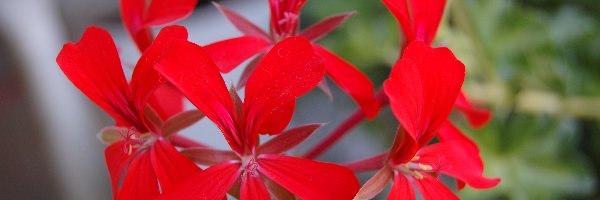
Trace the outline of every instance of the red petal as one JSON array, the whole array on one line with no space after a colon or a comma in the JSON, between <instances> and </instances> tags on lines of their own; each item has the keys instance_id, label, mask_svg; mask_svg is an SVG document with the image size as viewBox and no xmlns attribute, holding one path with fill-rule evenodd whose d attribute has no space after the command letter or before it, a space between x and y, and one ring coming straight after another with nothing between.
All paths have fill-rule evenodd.
<instances>
[{"instance_id":1,"label":"red petal","mask_svg":"<svg viewBox=\"0 0 600 200\"><path fill-rule=\"evenodd\" d=\"M168 191L158 198L161 200L179 200L183 199L190 200L221 200L232 186L240 174L240 163L227 162L225 163L217 164L194 176L181 184L177 185L173 190Z\"/></svg>"},{"instance_id":2,"label":"red petal","mask_svg":"<svg viewBox=\"0 0 600 200\"><path fill-rule=\"evenodd\" d=\"M232 149L236 151L240 152L242 143L238 136L236 125L236 112L231 98L219 71L208 55L204 52L202 48L190 42L183 42L177 44L168 54L164 56L159 65L157 65L157 70L183 93L191 102L220 128Z\"/></svg>"},{"instance_id":3,"label":"red petal","mask_svg":"<svg viewBox=\"0 0 600 200\"><path fill-rule=\"evenodd\" d=\"M259 174L253 175L248 175L242 176L241 192L241 196L240 200L269 200L271 199L269 193L266 188Z\"/></svg>"},{"instance_id":4,"label":"red petal","mask_svg":"<svg viewBox=\"0 0 600 200\"><path fill-rule=\"evenodd\" d=\"M146 11L143 16L143 26L146 27L163 25L176 22L190 15L194 9L197 3L197 0L179 0L175 1L169 0L151 0L149 5Z\"/></svg>"},{"instance_id":5,"label":"red petal","mask_svg":"<svg viewBox=\"0 0 600 200\"><path fill-rule=\"evenodd\" d=\"M125 145L125 141L119 141L108 146L105 150L105 158L112 186L113 198L116 199L118 192L118 186L124 171L127 165L134 154L129 154L124 150Z\"/></svg>"},{"instance_id":6,"label":"red petal","mask_svg":"<svg viewBox=\"0 0 600 200\"><path fill-rule=\"evenodd\" d=\"M201 169L175 149L170 143L160 138L152 147L150 152L152 165L159 181L162 191L168 191L174 186L193 176L197 173L201 172Z\"/></svg>"},{"instance_id":7,"label":"red petal","mask_svg":"<svg viewBox=\"0 0 600 200\"><path fill-rule=\"evenodd\" d=\"M422 196L424 200L457 200L459 199L455 194L436 178L429 175L430 174L423 173L424 178L420 179L413 179Z\"/></svg>"},{"instance_id":8,"label":"red petal","mask_svg":"<svg viewBox=\"0 0 600 200\"><path fill-rule=\"evenodd\" d=\"M144 26L142 22L142 18L144 14L146 0L120 0L121 16L124 24L127 30L135 42L141 53L148 48L153 40L153 36L151 30Z\"/></svg>"},{"instance_id":9,"label":"red petal","mask_svg":"<svg viewBox=\"0 0 600 200\"><path fill-rule=\"evenodd\" d=\"M215 149L206 147L198 147L194 148L188 148L183 150L182 153L189 158L198 163L202 165L213 165L224 162L235 160L239 160L239 156L237 156L234 152L230 151L220 150Z\"/></svg>"},{"instance_id":10,"label":"red petal","mask_svg":"<svg viewBox=\"0 0 600 200\"><path fill-rule=\"evenodd\" d=\"M236 12L231 10L220 4L215 2L212 3L219 9L219 10L236 28L237 29L245 35L252 36L260 37L266 40L271 40L269 34L268 34L256 25L247 19Z\"/></svg>"},{"instance_id":11,"label":"red petal","mask_svg":"<svg viewBox=\"0 0 600 200\"><path fill-rule=\"evenodd\" d=\"M271 45L270 42L258 37L250 36L241 36L243 37L234 38L221 41L207 45L203 48L210 56L215 62L222 72L227 73L234 69L243 62L253 56L267 49Z\"/></svg>"},{"instance_id":12,"label":"red petal","mask_svg":"<svg viewBox=\"0 0 600 200\"><path fill-rule=\"evenodd\" d=\"M131 94L121 66L120 60L114 43L109 33L102 29L95 27L89 27L84 33L80 41L76 44L68 43L64 45L56 60L61 69L74 85L81 90L84 94L115 119L117 123L126 126L135 126L139 129L145 129L142 122L139 118L131 99Z\"/></svg>"},{"instance_id":13,"label":"red petal","mask_svg":"<svg viewBox=\"0 0 600 200\"><path fill-rule=\"evenodd\" d=\"M306 125L300 126L287 130L277 136L273 138L259 147L256 154L279 154L284 152L295 147L307 139L317 129L322 126L320 124L310 124Z\"/></svg>"},{"instance_id":14,"label":"red petal","mask_svg":"<svg viewBox=\"0 0 600 200\"><path fill-rule=\"evenodd\" d=\"M369 171L379 169L383 167L387 157L388 157L388 152L385 152L380 154L360 160L347 163L346 163L342 165L354 171L361 172L365 171Z\"/></svg>"},{"instance_id":15,"label":"red petal","mask_svg":"<svg viewBox=\"0 0 600 200\"><path fill-rule=\"evenodd\" d=\"M465 115L468 120L469 123L472 127L477 128L484 126L491 118L491 112L488 110L478 108L472 105L472 103L468 100L464 94L465 93L461 91L455 102L455 107Z\"/></svg>"},{"instance_id":16,"label":"red petal","mask_svg":"<svg viewBox=\"0 0 600 200\"><path fill-rule=\"evenodd\" d=\"M183 111L184 107L184 98L180 91L171 84L169 83L165 83L158 87L148 99L148 103L161 118L161 119L166 120Z\"/></svg>"},{"instance_id":17,"label":"red petal","mask_svg":"<svg viewBox=\"0 0 600 200\"><path fill-rule=\"evenodd\" d=\"M247 121L248 134L250 139L255 138L254 134L261 133L275 134L281 132L288 124L291 119L296 98L303 95L315 87L323 77L324 69L320 58L314 55L312 48L306 39L299 37L291 37L280 42L276 45L268 52L249 78L246 87L244 103L244 111ZM256 144L251 141L247 144Z\"/></svg>"},{"instance_id":18,"label":"red petal","mask_svg":"<svg viewBox=\"0 0 600 200\"><path fill-rule=\"evenodd\" d=\"M421 42L416 41L410 44L405 50L401 59L397 62L392 70L390 77L384 84L384 89L390 100L390 104L393 112L404 128L422 145L427 144L439 128L446 120L458 95L464 79L465 71L464 65L458 60L454 56L450 50L446 48L432 48Z\"/></svg>"},{"instance_id":19,"label":"red petal","mask_svg":"<svg viewBox=\"0 0 600 200\"><path fill-rule=\"evenodd\" d=\"M380 170L379 170L379 171L364 184L354 198L356 200L365 200L372 199L383 190L392 178L395 172L391 169L387 167L386 167Z\"/></svg>"},{"instance_id":20,"label":"red petal","mask_svg":"<svg viewBox=\"0 0 600 200\"><path fill-rule=\"evenodd\" d=\"M309 40L314 41L318 40L326 35L346 21L350 17L356 13L354 12L350 12L348 13L344 13L332 16L329 17L314 24L303 30L300 34L300 36L303 36Z\"/></svg>"},{"instance_id":21,"label":"red petal","mask_svg":"<svg viewBox=\"0 0 600 200\"><path fill-rule=\"evenodd\" d=\"M414 200L415 198L415 193L413 188L411 184L407 178L403 175L397 172L395 172L395 174L393 184L389 195L388 196L387 200Z\"/></svg>"},{"instance_id":22,"label":"red petal","mask_svg":"<svg viewBox=\"0 0 600 200\"><path fill-rule=\"evenodd\" d=\"M165 82L165 81L155 69L155 66L158 62L171 48L175 43L180 42L187 41L187 30L181 26L171 26L162 29L156 39L148 49L143 53L135 67L130 84L132 89L133 96L138 110L143 110L151 94ZM182 101L180 94L178 99L171 99L171 96L160 96L156 98L157 104L152 108L165 112L166 109L161 106L161 101L167 101L162 103Z\"/></svg>"},{"instance_id":23,"label":"red petal","mask_svg":"<svg viewBox=\"0 0 600 200\"><path fill-rule=\"evenodd\" d=\"M453 125L451 121L447 120L442 126L439 131L438 133L438 137L442 142L453 141L462 141L476 149L478 153L479 152L478 145L468 137L456 127Z\"/></svg>"},{"instance_id":24,"label":"red petal","mask_svg":"<svg viewBox=\"0 0 600 200\"><path fill-rule=\"evenodd\" d=\"M334 164L318 162L310 160L279 155L263 154L258 158L259 167L259 171L272 180L282 186L301 199L329 200L332 199L352 199L358 191L359 187L358 181L352 171L346 168Z\"/></svg>"},{"instance_id":25,"label":"red petal","mask_svg":"<svg viewBox=\"0 0 600 200\"><path fill-rule=\"evenodd\" d=\"M137 157L133 160L128 168L126 173L120 190L117 199L121 200L140 199L153 199L159 195L159 191L158 182L155 174L152 168L151 159L147 152L143 152Z\"/></svg>"},{"instance_id":26,"label":"red petal","mask_svg":"<svg viewBox=\"0 0 600 200\"><path fill-rule=\"evenodd\" d=\"M367 76L366 76L354 66L330 52L326 49L317 45L313 45L316 54L322 57L325 63L327 75L333 79L338 85L356 101L368 118L373 119L379 111L379 104L374 95L374 86Z\"/></svg>"},{"instance_id":27,"label":"red petal","mask_svg":"<svg viewBox=\"0 0 600 200\"><path fill-rule=\"evenodd\" d=\"M442 142L422 148L417 154L420 157L418 162L432 166L436 170L447 174L465 182L472 187L480 189L490 188L496 186L501 180L497 178L490 179L483 176L483 164L477 149L470 144L463 141L450 141L448 142Z\"/></svg>"},{"instance_id":28,"label":"red petal","mask_svg":"<svg viewBox=\"0 0 600 200\"><path fill-rule=\"evenodd\" d=\"M401 26L407 41L410 42L416 39L417 40L423 41L427 44L430 45L435 36L445 8L446 0L383 0L383 2L396 18Z\"/></svg>"},{"instance_id":29,"label":"red petal","mask_svg":"<svg viewBox=\"0 0 600 200\"><path fill-rule=\"evenodd\" d=\"M420 147L417 142L413 139L411 135L407 134L405 130L401 127L396 134L394 142L390 150L390 158L393 164L397 164L395 165L406 163L414 158L416 153Z\"/></svg>"}]
</instances>

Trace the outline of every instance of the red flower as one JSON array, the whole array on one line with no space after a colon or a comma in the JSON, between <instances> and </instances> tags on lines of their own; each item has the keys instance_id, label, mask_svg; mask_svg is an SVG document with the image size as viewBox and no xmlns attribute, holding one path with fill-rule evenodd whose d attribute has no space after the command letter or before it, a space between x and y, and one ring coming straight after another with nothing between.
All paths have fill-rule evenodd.
<instances>
[{"instance_id":1,"label":"red flower","mask_svg":"<svg viewBox=\"0 0 600 200\"><path fill-rule=\"evenodd\" d=\"M215 63L201 47L189 42L181 42L157 65L157 69L185 94L192 103L219 127L233 151L223 151L204 148L198 148L185 150L186 154L198 162L212 166L162 196L163 199L222 199L229 190L243 199L270 199L268 189L276 196L283 195L288 196L292 193L302 199L351 199L358 190L358 182L352 172L348 169L337 165L292 157L279 154L297 145L314 131L319 125L309 125L293 129L280 133L290 122L294 110L296 98L308 92L318 84L324 74L324 67L320 58L315 55L309 41L298 37L291 37L280 42L267 53L248 79L243 103L233 88L229 93ZM259 146L259 134L279 134L275 138ZM237 189L236 180L241 188Z\"/></svg>"},{"instance_id":2,"label":"red flower","mask_svg":"<svg viewBox=\"0 0 600 200\"><path fill-rule=\"evenodd\" d=\"M108 128L103 131L124 136L106 148L105 154L115 199L151 199L159 195L160 191L168 191L177 183L181 182L192 174L200 172L199 168L192 162L176 150L169 142L167 136L178 130L177 128L169 132L163 131L162 119L153 112L153 108L147 104L149 98L155 89L165 82L153 68L156 63L170 47L169 44L175 41L188 39L184 27L169 27L160 32L156 40L144 53L136 65L130 84L127 83L114 42L108 32L96 27L90 27L84 33L80 42L75 44L67 43L57 57L57 62L64 73L73 83L77 87L116 121L118 128ZM121 187L117 186L123 175ZM168 120L165 124L170 124Z\"/></svg>"},{"instance_id":3,"label":"red flower","mask_svg":"<svg viewBox=\"0 0 600 200\"><path fill-rule=\"evenodd\" d=\"M158 26L173 23L186 17L191 14L198 0L179 0L175 1L165 0L121 0L121 16L127 30L135 42L141 52L145 51L149 47L153 40L154 36L153 36L150 28L153 26Z\"/></svg>"},{"instance_id":4,"label":"red flower","mask_svg":"<svg viewBox=\"0 0 600 200\"><path fill-rule=\"evenodd\" d=\"M403 126L397 134L394 144L390 149L386 163L383 167L371 180L366 183L357 195L356 199L368 199L380 192L389 180L393 179L393 187L388 199L416 199L410 182L415 184L422 195L426 200L441 199L457 199L457 197L436 178L440 172L451 176L476 188L489 188L498 184L499 179L489 179L482 176L483 167L477 146L448 122L447 118L460 91L465 73L464 65L454 57L451 51L446 48L432 48L420 41L416 41L409 44L400 60L396 63L389 78L384 84L385 93L390 97L390 103L393 113ZM440 142L432 145L427 145L440 131Z\"/></svg>"},{"instance_id":5,"label":"red flower","mask_svg":"<svg viewBox=\"0 0 600 200\"><path fill-rule=\"evenodd\" d=\"M257 26L242 16L227 8L219 4L215 4L217 7L244 36L221 41L208 45L204 47L206 51L213 59L222 72L226 73L232 70L246 60L253 56L257 56L253 62L247 66L238 84L238 88L243 87L247 78L252 72L256 66L256 63L263 58L263 54L276 43L288 37L295 36L301 36L314 42L330 32L350 17L354 13L346 13L330 17L309 27L301 32L298 31L299 27L299 13L306 0L270 0L271 18L270 34L268 34ZM374 87L370 80L354 66L326 49L315 43L311 43L316 54L324 60L326 74L354 99L364 112L368 118L372 118L376 116L379 110L379 105L374 96ZM319 86L329 95L331 95L326 82L323 80Z\"/></svg>"},{"instance_id":6,"label":"red flower","mask_svg":"<svg viewBox=\"0 0 600 200\"><path fill-rule=\"evenodd\" d=\"M435 36L443 14L446 3L446 0L381 0L390 11L393 14L400 25L405 39L405 44L409 44L411 42L416 40L421 41L429 45L431 45ZM471 126L477 128L486 124L491 117L491 112L487 110L474 107L461 91L454 106L466 116Z\"/></svg>"}]
</instances>

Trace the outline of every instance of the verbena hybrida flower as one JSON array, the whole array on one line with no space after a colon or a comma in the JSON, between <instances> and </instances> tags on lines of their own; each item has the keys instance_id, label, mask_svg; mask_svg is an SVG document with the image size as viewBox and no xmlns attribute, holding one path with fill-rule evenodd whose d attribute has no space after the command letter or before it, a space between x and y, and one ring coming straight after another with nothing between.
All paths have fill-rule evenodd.
<instances>
[{"instance_id":1,"label":"verbena hybrida flower","mask_svg":"<svg viewBox=\"0 0 600 200\"><path fill-rule=\"evenodd\" d=\"M294 110L296 98L308 92L318 84L325 72L321 58L315 55L309 41L300 37L290 37L276 44L264 57L248 79L243 102L237 95L235 87L229 92L219 72L218 68L207 53L201 47L190 42L181 42L157 65L157 69L170 81L181 90L183 94L219 128L233 151L226 151L203 148L186 149L184 152L198 162L212 166L163 195L160 199L205 199L212 200L223 199L228 191L244 200L271 199L269 191L279 198L296 196L301 199L351 199L358 190L358 182L351 170L338 165L287 156L280 154L297 145L312 133L319 125L307 125L282 132L290 121ZM278 134L275 138L260 146L259 134Z\"/></svg>"},{"instance_id":2,"label":"verbena hybrida flower","mask_svg":"<svg viewBox=\"0 0 600 200\"><path fill-rule=\"evenodd\" d=\"M301 9L307 0L269 0L271 14L270 35L242 16L227 8L216 3L217 7L244 36L221 41L205 46L205 49L219 67L221 71L226 73L234 69L244 61L255 55L257 57L246 67L238 84L239 88L243 87L248 77L256 67L256 63L263 58L263 54L275 44L286 38L294 36L301 36L314 42L330 32L350 17L354 13L346 13L330 17L315 24L302 31L299 31L299 14ZM367 117L372 118L376 116L379 110L379 105L374 95L374 87L370 80L354 66L323 47L315 43L311 43L316 54L324 60L326 74L357 102ZM329 95L331 95L327 83L324 79L319 86Z\"/></svg>"},{"instance_id":3,"label":"verbena hybrida flower","mask_svg":"<svg viewBox=\"0 0 600 200\"><path fill-rule=\"evenodd\" d=\"M446 3L446 0L381 0L395 17L401 27L405 40L404 44L408 44L413 41L421 41L429 45L431 45L434 39L443 14ZM467 118L470 125L476 128L485 125L491 117L491 113L490 111L474 107L466 97L462 91L455 102L455 108L464 113Z\"/></svg>"},{"instance_id":4,"label":"verbena hybrida flower","mask_svg":"<svg viewBox=\"0 0 600 200\"><path fill-rule=\"evenodd\" d=\"M168 136L184 128L181 120L200 119L196 117L190 117L188 113L182 113L185 117L175 116L169 120L161 118L147 102L154 90L166 81L154 70L154 66L171 47L169 44L179 40L187 41L187 33L183 27L174 26L165 28L161 31L157 38L143 54L136 65L130 84L126 80L115 45L109 33L102 29L95 27L91 27L86 30L79 42L66 44L57 57L57 62L64 74L70 79L72 83L116 121L116 127L105 128L101 136L111 144L105 150L106 161L112 184L112 188L115 199L153 199L162 191L168 191L176 184L201 171L197 166L174 148L168 140ZM119 183L122 178L122 183L119 188Z\"/></svg>"},{"instance_id":5,"label":"verbena hybrida flower","mask_svg":"<svg viewBox=\"0 0 600 200\"><path fill-rule=\"evenodd\" d=\"M370 180L363 187L355 199L370 199L380 192L391 179L394 183L388 199L416 199L411 183L415 184L426 200L447 199L458 199L455 195L436 178L441 173L447 174L476 188L489 188L498 184L499 179L489 179L482 176L483 166L477 147L473 142L449 125L445 124L460 90L465 76L465 69L463 64L457 60L448 48L432 48L420 41L415 41L408 45L401 58L395 65L388 80L384 84L385 91L390 99L390 103L393 113L402 125L397 134L394 144L390 149L382 169ZM440 143L428 145L432 139L443 126L447 130L440 138Z\"/></svg>"}]
</instances>

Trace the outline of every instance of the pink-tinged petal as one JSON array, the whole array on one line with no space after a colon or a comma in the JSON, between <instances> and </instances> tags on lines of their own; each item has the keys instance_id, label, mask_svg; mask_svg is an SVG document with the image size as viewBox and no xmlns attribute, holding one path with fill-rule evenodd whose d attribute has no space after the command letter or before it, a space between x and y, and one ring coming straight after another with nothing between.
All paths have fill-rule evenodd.
<instances>
[{"instance_id":1,"label":"pink-tinged petal","mask_svg":"<svg viewBox=\"0 0 600 200\"><path fill-rule=\"evenodd\" d=\"M119 200L142 199L153 199L159 195L159 188L158 181L152 167L150 155L146 152L143 152L137 156L139 157L134 158L128 168L126 173L120 190L117 199Z\"/></svg>"},{"instance_id":2,"label":"pink-tinged petal","mask_svg":"<svg viewBox=\"0 0 600 200\"><path fill-rule=\"evenodd\" d=\"M171 136L171 135L176 133L192 125L197 122L203 118L204 118L204 114L201 112L197 110L192 110L188 111L182 112L170 118L165 122L161 128L161 134L165 137Z\"/></svg>"},{"instance_id":3,"label":"pink-tinged petal","mask_svg":"<svg viewBox=\"0 0 600 200\"><path fill-rule=\"evenodd\" d=\"M213 6L214 4L219 10L235 27L237 29L245 35L258 37L262 38L266 40L271 40L269 34L268 34L256 25L247 19L236 12L227 8L219 3L213 2Z\"/></svg>"},{"instance_id":4,"label":"pink-tinged petal","mask_svg":"<svg viewBox=\"0 0 600 200\"><path fill-rule=\"evenodd\" d=\"M236 160L241 159L234 152L225 150L219 150L211 148L203 147L198 147L194 148L188 148L183 150L181 153L195 162L204 165L213 165L224 162Z\"/></svg>"},{"instance_id":5,"label":"pink-tinged petal","mask_svg":"<svg viewBox=\"0 0 600 200\"><path fill-rule=\"evenodd\" d=\"M479 151L472 145L463 141L450 141L448 142L442 142L427 146L421 149L417 154L420 157L418 161L420 163L432 166L434 170L447 174L467 183L470 186L479 189L484 189L494 187L500 182L500 178L488 178L483 176L483 163L479 155Z\"/></svg>"},{"instance_id":6,"label":"pink-tinged petal","mask_svg":"<svg viewBox=\"0 0 600 200\"><path fill-rule=\"evenodd\" d=\"M186 181L178 185L171 190L166 192L157 199L162 200L179 200L183 199L190 200L222 200L228 191L236 181L240 175L240 164L235 162L227 162L212 166L197 175L190 178Z\"/></svg>"},{"instance_id":7,"label":"pink-tinged petal","mask_svg":"<svg viewBox=\"0 0 600 200\"><path fill-rule=\"evenodd\" d=\"M267 177L280 185L301 199L327 200L334 199L352 199L358 191L359 187L358 181L352 171L346 168L334 164L318 162L310 160L280 155L265 154L260 156L258 160L259 166L258 170Z\"/></svg>"},{"instance_id":8,"label":"pink-tinged petal","mask_svg":"<svg viewBox=\"0 0 600 200\"><path fill-rule=\"evenodd\" d=\"M464 93L462 90L456 100L455 105L456 108L465 115L471 127L478 128L483 126L491 119L492 113L488 110L483 109L475 107L467 98Z\"/></svg>"},{"instance_id":9,"label":"pink-tinged petal","mask_svg":"<svg viewBox=\"0 0 600 200\"><path fill-rule=\"evenodd\" d=\"M386 167L380 170L364 184L354 198L356 200L368 200L372 199L383 190L390 181L392 178L395 172L391 169L387 167Z\"/></svg>"},{"instance_id":10,"label":"pink-tinged petal","mask_svg":"<svg viewBox=\"0 0 600 200\"><path fill-rule=\"evenodd\" d=\"M191 102L220 128L232 149L236 151L240 152L241 148L241 140L238 136L236 125L236 112L231 98L219 71L209 56L205 53L201 47L190 42L180 42L166 55L162 59L157 66L157 70L184 94Z\"/></svg>"},{"instance_id":11,"label":"pink-tinged petal","mask_svg":"<svg viewBox=\"0 0 600 200\"><path fill-rule=\"evenodd\" d=\"M428 174L424 173L423 175L424 177L420 179L415 178L413 179L422 196L424 200L458 200L459 198L448 188L436 178Z\"/></svg>"},{"instance_id":12,"label":"pink-tinged petal","mask_svg":"<svg viewBox=\"0 0 600 200\"><path fill-rule=\"evenodd\" d=\"M405 130L401 126L396 134L393 145L390 149L389 158L392 163L396 165L406 163L413 159L420 147L418 143L413 139L411 135L407 134Z\"/></svg>"},{"instance_id":13,"label":"pink-tinged petal","mask_svg":"<svg viewBox=\"0 0 600 200\"><path fill-rule=\"evenodd\" d=\"M406 41L410 42L414 40L418 40L423 41L429 45L430 45L435 36L445 8L446 0L383 0L384 5L390 10L399 23L405 36Z\"/></svg>"},{"instance_id":14,"label":"pink-tinged petal","mask_svg":"<svg viewBox=\"0 0 600 200\"><path fill-rule=\"evenodd\" d=\"M464 65L458 60L454 56L450 50L446 48L432 48L421 42L417 41L409 44L405 50L401 59L397 62L393 68L389 79L385 81L384 86L385 91L389 98L393 113L410 135L418 141L420 145L427 144L443 123L447 120L464 80L465 72Z\"/></svg>"},{"instance_id":15,"label":"pink-tinged petal","mask_svg":"<svg viewBox=\"0 0 600 200\"><path fill-rule=\"evenodd\" d=\"M321 46L315 44L313 46L316 54L323 58L327 75L332 78L332 80L338 84L342 90L343 90L355 100L369 119L375 118L379 111L379 104L375 97L373 84L367 76L365 75L354 66Z\"/></svg>"},{"instance_id":16,"label":"pink-tinged petal","mask_svg":"<svg viewBox=\"0 0 600 200\"><path fill-rule=\"evenodd\" d=\"M136 155L132 152L130 155L125 148L126 141L121 141L112 144L105 148L105 158L108 170L110 177L113 195L113 198L116 199L118 192L118 186L125 169L133 155Z\"/></svg>"},{"instance_id":17,"label":"pink-tinged petal","mask_svg":"<svg viewBox=\"0 0 600 200\"><path fill-rule=\"evenodd\" d=\"M248 174L242 176L242 178L240 200L271 200L270 195L262 180L262 179L259 174L252 175Z\"/></svg>"},{"instance_id":18,"label":"pink-tinged petal","mask_svg":"<svg viewBox=\"0 0 600 200\"><path fill-rule=\"evenodd\" d=\"M250 140L247 144L255 144L256 134L275 134L281 132L288 124L291 119L296 98L301 96L308 92L320 82L324 74L324 67L320 58L315 55L309 41L300 37L291 37L280 42L276 45L268 52L248 79L246 87L244 103L244 116L247 118L246 125L249 130L246 134L251 134L247 136Z\"/></svg>"},{"instance_id":19,"label":"pink-tinged petal","mask_svg":"<svg viewBox=\"0 0 600 200\"><path fill-rule=\"evenodd\" d=\"M347 163L346 163L342 165L354 171L360 172L373 170L380 169L383 167L387 157L388 157L388 152L385 152L380 154L360 160Z\"/></svg>"},{"instance_id":20,"label":"pink-tinged petal","mask_svg":"<svg viewBox=\"0 0 600 200\"><path fill-rule=\"evenodd\" d=\"M411 184L407 178L403 175L397 172L395 172L395 174L393 184L390 193L387 198L387 200L412 200L416 199L414 190Z\"/></svg>"},{"instance_id":21,"label":"pink-tinged petal","mask_svg":"<svg viewBox=\"0 0 600 200\"><path fill-rule=\"evenodd\" d=\"M138 110L143 110L150 97L154 91L166 82L155 69L155 66L158 62L166 53L170 51L171 47L178 42L182 42L187 41L188 34L186 29L181 26L171 26L162 29L153 43L141 56L134 69L130 85L132 89L132 94ZM157 109L164 113L168 108L162 108L162 104L167 103L175 103L177 106L177 101L182 101L181 95L177 95L178 99L170 99L172 96L160 96L156 97L157 104L153 105L153 109ZM166 102L159 103L161 100Z\"/></svg>"},{"instance_id":22,"label":"pink-tinged petal","mask_svg":"<svg viewBox=\"0 0 600 200\"><path fill-rule=\"evenodd\" d=\"M156 88L153 93L148 99L148 103L156 112L161 118L166 121L166 120L183 111L184 109L184 97L175 86L169 83L165 83Z\"/></svg>"},{"instance_id":23,"label":"pink-tinged petal","mask_svg":"<svg viewBox=\"0 0 600 200\"><path fill-rule=\"evenodd\" d=\"M210 44L203 47L208 54L215 62L215 63L223 73L227 73L234 69L243 62L251 57L264 51L271 45L269 41L258 37L250 36L243 36L239 37L225 40Z\"/></svg>"},{"instance_id":24,"label":"pink-tinged petal","mask_svg":"<svg viewBox=\"0 0 600 200\"><path fill-rule=\"evenodd\" d=\"M321 124L307 124L290 129L283 132L278 135L267 142L261 145L257 150L258 154L279 154L289 150L295 147L307 139L317 129L323 125Z\"/></svg>"},{"instance_id":25,"label":"pink-tinged petal","mask_svg":"<svg viewBox=\"0 0 600 200\"><path fill-rule=\"evenodd\" d=\"M439 131L437 135L441 142L456 141L462 141L476 149L479 153L478 145L461 131L456 127L454 125L450 120L447 120L442 126Z\"/></svg>"},{"instance_id":26,"label":"pink-tinged petal","mask_svg":"<svg viewBox=\"0 0 600 200\"><path fill-rule=\"evenodd\" d=\"M343 23L348 19L356 13L354 12L350 12L348 13L344 13L332 16L325 19L314 24L303 30L300 34L300 36L303 36L309 40L314 41L316 41L325 36L335 29Z\"/></svg>"},{"instance_id":27,"label":"pink-tinged petal","mask_svg":"<svg viewBox=\"0 0 600 200\"><path fill-rule=\"evenodd\" d=\"M160 183L161 189L163 191L167 191L187 179L202 171L202 170L191 161L179 152L167 141L159 138L152 147L150 153L152 166Z\"/></svg>"},{"instance_id":28,"label":"pink-tinged petal","mask_svg":"<svg viewBox=\"0 0 600 200\"><path fill-rule=\"evenodd\" d=\"M84 33L80 41L76 44L70 43L65 44L62 50L58 55L56 60L61 69L74 85L106 112L114 118L117 123L126 126L135 126L139 129L145 129L131 100L132 96L127 83L115 45L109 33L101 28L93 27L89 27Z\"/></svg>"},{"instance_id":29,"label":"pink-tinged petal","mask_svg":"<svg viewBox=\"0 0 600 200\"><path fill-rule=\"evenodd\" d=\"M143 16L143 25L146 27L163 25L173 23L182 19L190 15L194 9L197 3L197 0L178 0L174 1L170 0L151 0Z\"/></svg>"}]
</instances>

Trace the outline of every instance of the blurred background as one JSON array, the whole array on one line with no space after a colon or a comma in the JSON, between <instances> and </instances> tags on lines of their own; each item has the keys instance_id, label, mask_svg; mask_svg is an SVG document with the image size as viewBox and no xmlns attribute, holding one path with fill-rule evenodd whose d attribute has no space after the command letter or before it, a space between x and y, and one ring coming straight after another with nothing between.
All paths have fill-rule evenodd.
<instances>
[{"instance_id":1,"label":"blurred background","mask_svg":"<svg viewBox=\"0 0 600 200\"><path fill-rule=\"evenodd\" d=\"M486 166L485 176L503 178L499 186L489 190L466 189L458 193L463 199L600 199L600 39L600 0L507 0L501 1L449 0L435 45L448 46L466 64L468 73L464 86L468 96L479 105L494 110L493 118L486 127L476 130L469 128L461 116L453 114L452 118L467 134L479 143ZM118 1L70 0L0 0L0 165L0 199L111 199L111 194L103 157L103 146L94 135L104 126L112 124L112 120L76 89L60 71L54 60L65 42L78 40L88 25L98 25L110 31L119 49L126 74L130 74L139 55L120 21ZM301 14L303 27L335 13L357 11L357 15L320 42L353 63L372 78L376 86L380 86L399 54L399 46L403 42L394 19L379 1L353 0L309 1ZM397 123L388 108L374 120L361 124L320 158L325 161L346 162L373 155L388 148ZM328 123L292 154L303 153L354 111L356 105L331 83L334 94L333 101L317 89L300 100L291 126L307 123L322 122ZM180 23L188 27L191 41L203 45L239 34L208 1L201 0L194 14ZM268 24L268 5L266 0L226 0L220 2L266 28ZM228 148L217 129L206 119L183 133L222 148ZM225 76L225 81L236 81L241 69ZM372 173L360 173L358 177L365 181Z\"/></svg>"}]
</instances>

